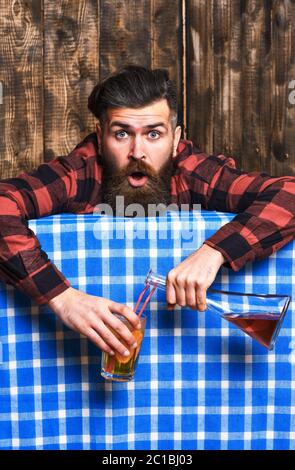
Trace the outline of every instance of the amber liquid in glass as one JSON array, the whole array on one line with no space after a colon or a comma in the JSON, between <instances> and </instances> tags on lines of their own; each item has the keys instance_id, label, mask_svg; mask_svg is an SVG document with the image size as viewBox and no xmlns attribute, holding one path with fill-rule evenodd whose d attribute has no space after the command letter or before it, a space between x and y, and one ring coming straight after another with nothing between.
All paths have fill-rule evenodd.
<instances>
[{"instance_id":1,"label":"amber liquid in glass","mask_svg":"<svg viewBox=\"0 0 295 470\"><path fill-rule=\"evenodd\" d=\"M117 352L114 356L104 353L104 371L110 374L122 375L127 374L132 374L135 368L137 362L142 340L143 340L143 331L139 330L136 330L132 332L134 339L137 343L137 348L130 350L130 356L126 357ZM125 344L126 348L127 346L122 339L120 339L121 343Z\"/></svg>"}]
</instances>

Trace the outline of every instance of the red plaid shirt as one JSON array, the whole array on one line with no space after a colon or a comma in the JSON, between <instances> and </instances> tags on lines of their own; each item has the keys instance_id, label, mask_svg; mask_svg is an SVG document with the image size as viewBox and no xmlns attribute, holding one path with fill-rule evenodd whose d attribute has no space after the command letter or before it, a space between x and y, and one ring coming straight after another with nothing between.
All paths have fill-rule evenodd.
<instances>
[{"instance_id":1,"label":"red plaid shirt","mask_svg":"<svg viewBox=\"0 0 295 470\"><path fill-rule=\"evenodd\" d=\"M295 230L295 177L288 176L274 178L264 173L254 172L246 174L236 169L234 160L223 155L214 156L199 152L189 140L180 140L178 147L171 187L172 202L180 204L201 204L203 209L238 213L237 216L204 242L222 253L227 261L225 265L237 271L248 261L268 256L294 238ZM0 181L0 280L11 284L24 292L40 304L44 304L68 288L70 284L49 259L42 249L35 235L28 227L28 220L63 212L80 213L92 213L95 206L101 202L101 185L102 169L99 162L96 133L88 135L67 157L59 157L49 163L42 164L33 173L24 173L15 178Z\"/></svg>"}]
</instances>

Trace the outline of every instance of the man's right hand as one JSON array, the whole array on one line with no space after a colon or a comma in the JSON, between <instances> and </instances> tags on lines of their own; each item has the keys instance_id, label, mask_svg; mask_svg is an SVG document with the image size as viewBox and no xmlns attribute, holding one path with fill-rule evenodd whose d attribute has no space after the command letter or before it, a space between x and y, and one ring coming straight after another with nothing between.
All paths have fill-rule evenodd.
<instances>
[{"instance_id":1,"label":"man's right hand","mask_svg":"<svg viewBox=\"0 0 295 470\"><path fill-rule=\"evenodd\" d=\"M50 300L48 304L55 314L70 328L85 336L103 351L113 355L116 351L127 357L130 353L126 347L132 348L136 347L136 343L132 334L126 325L112 313L122 314L128 320L135 329L140 328L140 321L135 313L128 306L114 302L105 298L89 295L73 288L69 287L67 290ZM126 344L122 344L111 329L115 331Z\"/></svg>"}]
</instances>

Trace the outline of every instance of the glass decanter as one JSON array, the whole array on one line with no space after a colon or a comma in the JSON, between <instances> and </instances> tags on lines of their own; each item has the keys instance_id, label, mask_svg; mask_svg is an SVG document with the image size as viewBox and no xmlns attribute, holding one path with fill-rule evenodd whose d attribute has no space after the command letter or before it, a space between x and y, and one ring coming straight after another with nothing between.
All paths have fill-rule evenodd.
<instances>
[{"instance_id":1,"label":"glass decanter","mask_svg":"<svg viewBox=\"0 0 295 470\"><path fill-rule=\"evenodd\" d=\"M207 309L233 324L269 350L273 349L277 338L290 301L290 296L284 295L262 294L244 293L225 291L208 288L206 296ZM156 273L150 268L145 280L146 285L153 286L166 291L166 277Z\"/></svg>"}]
</instances>

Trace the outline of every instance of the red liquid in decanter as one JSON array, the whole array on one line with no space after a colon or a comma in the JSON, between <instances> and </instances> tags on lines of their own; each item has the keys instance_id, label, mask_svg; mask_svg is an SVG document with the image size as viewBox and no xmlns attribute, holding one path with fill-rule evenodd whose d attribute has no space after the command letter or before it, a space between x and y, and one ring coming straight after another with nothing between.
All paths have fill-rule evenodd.
<instances>
[{"instance_id":1,"label":"red liquid in decanter","mask_svg":"<svg viewBox=\"0 0 295 470\"><path fill-rule=\"evenodd\" d=\"M280 318L270 314L256 314L251 316L251 312L247 314L243 314L243 317L236 317L235 315L227 314L223 315L223 318L230 322L260 343L264 346L269 349L271 344L271 340L274 332L275 332L279 319Z\"/></svg>"}]
</instances>

